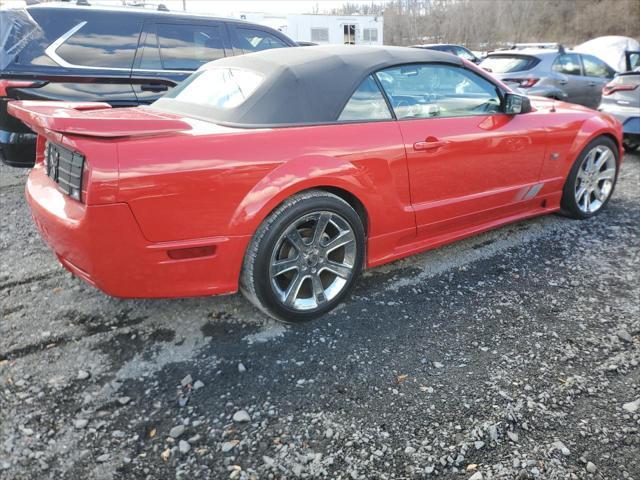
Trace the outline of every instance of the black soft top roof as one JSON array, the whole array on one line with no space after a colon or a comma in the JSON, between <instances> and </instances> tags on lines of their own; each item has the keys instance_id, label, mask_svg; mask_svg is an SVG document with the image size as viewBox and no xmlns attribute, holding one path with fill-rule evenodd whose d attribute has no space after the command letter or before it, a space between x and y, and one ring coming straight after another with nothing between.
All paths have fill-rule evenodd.
<instances>
[{"instance_id":1,"label":"black soft top roof","mask_svg":"<svg viewBox=\"0 0 640 480\"><path fill-rule=\"evenodd\" d=\"M368 74L384 68L402 64L426 62L446 63L459 66L464 64L459 57L439 51L401 47L346 46L320 46L312 48L288 48L268 50L235 57L227 57L204 65L201 69L223 67L247 69L263 75L264 81L247 100L236 108L223 109L205 105L197 105L174 100L170 95L155 102L152 108L198 117L224 124L249 127L330 123L335 121L353 92Z\"/></svg>"}]
</instances>

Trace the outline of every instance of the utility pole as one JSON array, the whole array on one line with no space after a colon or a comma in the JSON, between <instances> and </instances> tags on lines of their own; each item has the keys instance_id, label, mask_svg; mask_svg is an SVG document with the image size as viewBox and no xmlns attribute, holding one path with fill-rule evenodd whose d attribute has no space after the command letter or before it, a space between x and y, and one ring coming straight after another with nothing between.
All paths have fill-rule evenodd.
<instances>
[{"instance_id":1,"label":"utility pole","mask_svg":"<svg viewBox=\"0 0 640 480\"><path fill-rule=\"evenodd\" d=\"M186 11L186 0L182 0L183 6L183 11L187 12Z\"/></svg>"}]
</instances>

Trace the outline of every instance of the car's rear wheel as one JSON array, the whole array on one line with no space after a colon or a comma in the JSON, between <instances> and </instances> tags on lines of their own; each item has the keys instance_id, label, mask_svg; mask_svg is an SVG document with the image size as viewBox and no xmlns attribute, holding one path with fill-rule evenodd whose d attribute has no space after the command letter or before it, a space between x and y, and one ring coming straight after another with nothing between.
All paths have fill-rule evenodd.
<instances>
[{"instance_id":1,"label":"car's rear wheel","mask_svg":"<svg viewBox=\"0 0 640 480\"><path fill-rule=\"evenodd\" d=\"M313 190L293 196L280 205L259 227L247 250L245 257L241 279L241 290L252 303L272 317L286 322L300 322L321 316L334 308L349 292L362 267L364 254L365 237L363 223L358 214L347 202L328 192Z\"/></svg>"},{"instance_id":2,"label":"car's rear wheel","mask_svg":"<svg viewBox=\"0 0 640 480\"><path fill-rule=\"evenodd\" d=\"M600 137L588 144L575 161L564 186L562 201L562 207L565 213L572 218L583 219L596 215L607 205L613 193L617 179L618 171L618 149L613 141L606 137Z\"/></svg>"}]
</instances>

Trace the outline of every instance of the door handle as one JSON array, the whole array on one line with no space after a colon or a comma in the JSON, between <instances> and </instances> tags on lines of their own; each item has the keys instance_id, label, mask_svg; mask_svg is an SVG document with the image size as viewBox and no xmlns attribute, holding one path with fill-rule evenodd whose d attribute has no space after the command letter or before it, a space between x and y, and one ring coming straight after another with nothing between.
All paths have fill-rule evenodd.
<instances>
[{"instance_id":1,"label":"door handle","mask_svg":"<svg viewBox=\"0 0 640 480\"><path fill-rule=\"evenodd\" d=\"M141 84L139 88L143 91L156 92L166 91L168 90L168 86L163 84L148 83L146 84Z\"/></svg>"},{"instance_id":2,"label":"door handle","mask_svg":"<svg viewBox=\"0 0 640 480\"><path fill-rule=\"evenodd\" d=\"M430 136L425 139L425 141L421 141L414 143L413 147L415 151L435 150L440 148L444 146L449 142L440 140L432 136Z\"/></svg>"},{"instance_id":3,"label":"door handle","mask_svg":"<svg viewBox=\"0 0 640 480\"><path fill-rule=\"evenodd\" d=\"M569 82L566 80L558 80L558 84L563 85L565 85Z\"/></svg>"},{"instance_id":4,"label":"door handle","mask_svg":"<svg viewBox=\"0 0 640 480\"><path fill-rule=\"evenodd\" d=\"M587 84L590 86L596 86L596 82L592 81L591 81Z\"/></svg>"}]
</instances>

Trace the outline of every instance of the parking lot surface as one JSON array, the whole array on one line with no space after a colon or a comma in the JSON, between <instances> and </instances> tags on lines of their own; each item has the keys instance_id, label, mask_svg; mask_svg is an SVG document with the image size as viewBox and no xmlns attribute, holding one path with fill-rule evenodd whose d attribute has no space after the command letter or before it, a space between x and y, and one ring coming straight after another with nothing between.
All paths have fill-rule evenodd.
<instances>
[{"instance_id":1,"label":"parking lot surface","mask_svg":"<svg viewBox=\"0 0 640 480\"><path fill-rule=\"evenodd\" d=\"M25 171L0 166L0 479L321 478L350 479L479 478L631 478L640 479L640 157L627 154L614 198L602 215L581 223L554 215L523 222L366 272L350 301L322 319L298 326L282 326L257 313L241 296L171 300L121 300L108 297L72 277L57 262L34 229L23 195Z\"/></svg>"}]
</instances>

